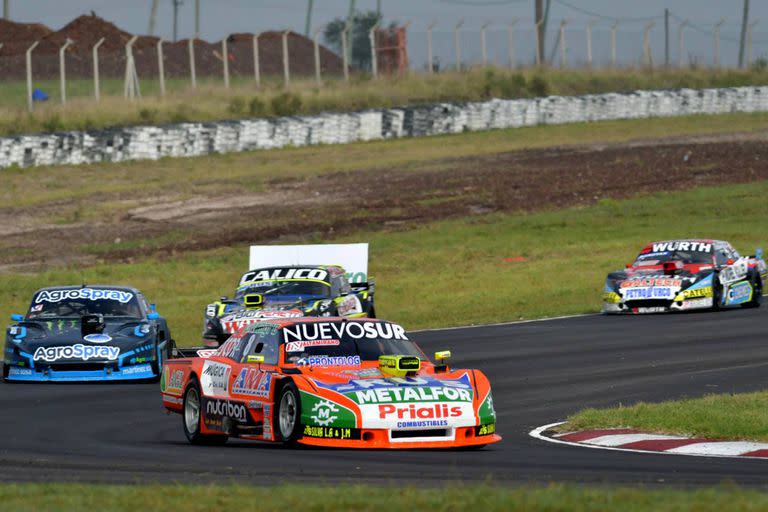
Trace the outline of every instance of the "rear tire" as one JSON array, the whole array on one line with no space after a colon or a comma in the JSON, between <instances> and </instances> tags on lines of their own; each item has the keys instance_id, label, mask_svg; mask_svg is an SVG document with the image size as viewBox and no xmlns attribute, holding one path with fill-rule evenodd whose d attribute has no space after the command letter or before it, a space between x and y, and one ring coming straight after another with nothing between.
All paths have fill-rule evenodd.
<instances>
[{"instance_id":1,"label":"rear tire","mask_svg":"<svg viewBox=\"0 0 768 512\"><path fill-rule=\"evenodd\" d=\"M184 401L182 415L182 422L185 435L191 444L200 445L222 445L227 442L228 436L224 435L213 435L203 434L199 431L202 420L202 401L200 389L196 380L192 379L186 389L184 395Z\"/></svg>"},{"instance_id":2,"label":"rear tire","mask_svg":"<svg viewBox=\"0 0 768 512\"><path fill-rule=\"evenodd\" d=\"M278 435L285 445L290 445L294 444L301 434L301 405L299 392L293 382L288 382L281 390L275 413L275 421L274 430Z\"/></svg>"}]
</instances>

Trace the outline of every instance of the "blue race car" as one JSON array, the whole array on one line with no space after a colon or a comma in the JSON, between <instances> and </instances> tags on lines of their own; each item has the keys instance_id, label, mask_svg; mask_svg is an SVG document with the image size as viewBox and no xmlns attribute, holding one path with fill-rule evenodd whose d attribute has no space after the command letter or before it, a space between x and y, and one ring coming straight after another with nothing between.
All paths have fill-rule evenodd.
<instances>
[{"instance_id":1,"label":"blue race car","mask_svg":"<svg viewBox=\"0 0 768 512\"><path fill-rule=\"evenodd\" d=\"M84 286L45 287L35 293L26 315L12 315L13 324L7 328L2 376L5 381L106 381L156 379L160 377L163 364L171 355L174 344L166 320L160 316L139 291L133 288L116 286Z\"/></svg>"}]
</instances>

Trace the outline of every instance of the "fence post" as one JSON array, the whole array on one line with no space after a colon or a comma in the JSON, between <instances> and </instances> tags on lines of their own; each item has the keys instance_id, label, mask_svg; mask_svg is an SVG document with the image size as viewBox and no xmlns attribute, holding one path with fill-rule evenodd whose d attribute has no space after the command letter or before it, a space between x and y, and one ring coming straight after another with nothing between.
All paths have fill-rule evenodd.
<instances>
[{"instance_id":1,"label":"fence post","mask_svg":"<svg viewBox=\"0 0 768 512\"><path fill-rule=\"evenodd\" d=\"M460 29L465 21L462 19L455 25L454 32L455 55L456 61L455 68L457 72L461 72L461 50L460 33Z\"/></svg>"},{"instance_id":2,"label":"fence post","mask_svg":"<svg viewBox=\"0 0 768 512\"><path fill-rule=\"evenodd\" d=\"M343 57L343 69L344 77L345 81L349 82L349 74L348 47L348 24L341 32L342 51Z\"/></svg>"},{"instance_id":3,"label":"fence post","mask_svg":"<svg viewBox=\"0 0 768 512\"><path fill-rule=\"evenodd\" d=\"M188 40L188 49L190 69L190 75L192 88L196 88L197 86L196 76L195 57L194 43L195 39L194 36Z\"/></svg>"},{"instance_id":4,"label":"fence post","mask_svg":"<svg viewBox=\"0 0 768 512\"><path fill-rule=\"evenodd\" d=\"M28 109L29 113L33 111L33 107L32 70L31 53L38 45L40 41L36 41L27 49L26 54L26 64L27 86Z\"/></svg>"},{"instance_id":5,"label":"fence post","mask_svg":"<svg viewBox=\"0 0 768 512\"><path fill-rule=\"evenodd\" d=\"M616 56L616 46L617 32L618 22L614 22L611 28L610 48L611 56L611 67L615 69L617 61Z\"/></svg>"},{"instance_id":6,"label":"fence post","mask_svg":"<svg viewBox=\"0 0 768 512\"><path fill-rule=\"evenodd\" d=\"M483 67L487 67L488 63L487 54L487 49L486 30L489 24L490 23L486 23L481 26L481 49L482 61Z\"/></svg>"},{"instance_id":7,"label":"fence post","mask_svg":"<svg viewBox=\"0 0 768 512\"><path fill-rule=\"evenodd\" d=\"M751 66L752 62L753 52L753 28L758 22L758 20L754 20L754 21L748 24L747 33L747 67Z\"/></svg>"},{"instance_id":8,"label":"fence post","mask_svg":"<svg viewBox=\"0 0 768 512\"><path fill-rule=\"evenodd\" d=\"M315 73L316 83L319 88L322 84L321 66L319 38L322 31L322 28L315 31L313 37L314 53Z\"/></svg>"},{"instance_id":9,"label":"fence post","mask_svg":"<svg viewBox=\"0 0 768 512\"><path fill-rule=\"evenodd\" d=\"M567 65L567 49L565 37L565 28L568 22L566 19L561 21L560 28L560 67L564 69Z\"/></svg>"},{"instance_id":10,"label":"fence post","mask_svg":"<svg viewBox=\"0 0 768 512\"><path fill-rule=\"evenodd\" d=\"M68 47L72 45L74 41L68 38L67 38L64 45L59 49L59 56L60 78L60 95L61 103L64 104L66 103L66 79L65 56L65 52Z\"/></svg>"},{"instance_id":11,"label":"fence post","mask_svg":"<svg viewBox=\"0 0 768 512\"><path fill-rule=\"evenodd\" d=\"M371 67L372 75L374 79L378 78L378 58L376 40L376 31L379 27L378 23L373 26L369 32L370 45L371 49Z\"/></svg>"},{"instance_id":12,"label":"fence post","mask_svg":"<svg viewBox=\"0 0 768 512\"><path fill-rule=\"evenodd\" d=\"M427 50L428 70L429 74L434 74L434 65L433 46L432 31L436 24L437 23L433 21L427 28Z\"/></svg>"},{"instance_id":13,"label":"fence post","mask_svg":"<svg viewBox=\"0 0 768 512\"><path fill-rule=\"evenodd\" d=\"M223 75L225 88L230 88L229 71L229 60L227 35L222 40L222 49L223 71Z\"/></svg>"},{"instance_id":14,"label":"fence post","mask_svg":"<svg viewBox=\"0 0 768 512\"><path fill-rule=\"evenodd\" d=\"M587 63L590 68L593 66L593 59L592 36L592 31L593 25L597 22L594 20L592 20L587 23L586 31L587 43Z\"/></svg>"},{"instance_id":15,"label":"fence post","mask_svg":"<svg viewBox=\"0 0 768 512\"><path fill-rule=\"evenodd\" d=\"M540 37L538 36L540 32L540 28L544 21L542 18L540 21L535 24L536 38L535 36L536 49L536 53L535 57L536 67L542 67L542 59L541 44Z\"/></svg>"},{"instance_id":16,"label":"fence post","mask_svg":"<svg viewBox=\"0 0 768 512\"><path fill-rule=\"evenodd\" d=\"M259 32L253 35L253 48L254 70L254 76L257 87L260 87L261 83L260 62L259 49L259 43L258 41L260 36Z\"/></svg>"},{"instance_id":17,"label":"fence post","mask_svg":"<svg viewBox=\"0 0 768 512\"><path fill-rule=\"evenodd\" d=\"M517 18L513 18L508 25L508 53L509 63L510 69L514 69L516 66L515 50L514 39L514 26L518 20Z\"/></svg>"},{"instance_id":18,"label":"fence post","mask_svg":"<svg viewBox=\"0 0 768 512\"><path fill-rule=\"evenodd\" d=\"M643 59L644 63L647 67L651 68L653 67L652 54L650 42L650 30L655 26L655 22L651 22L646 25L644 29L643 46Z\"/></svg>"},{"instance_id":19,"label":"fence post","mask_svg":"<svg viewBox=\"0 0 768 512\"><path fill-rule=\"evenodd\" d=\"M290 72L289 59L288 36L291 31L284 31L282 35L282 48L283 58L284 80L285 84L287 87L290 83Z\"/></svg>"},{"instance_id":20,"label":"fence post","mask_svg":"<svg viewBox=\"0 0 768 512\"><path fill-rule=\"evenodd\" d=\"M725 19L721 19L718 23L715 24L714 31L714 45L715 49L714 62L714 66L716 69L720 69L720 32L721 26L725 23Z\"/></svg>"},{"instance_id":21,"label":"fence post","mask_svg":"<svg viewBox=\"0 0 768 512\"><path fill-rule=\"evenodd\" d=\"M165 87L164 65L163 42L164 42L162 38L159 38L157 44L158 73L159 81L160 93L161 97L164 97L166 92Z\"/></svg>"},{"instance_id":22,"label":"fence post","mask_svg":"<svg viewBox=\"0 0 768 512\"><path fill-rule=\"evenodd\" d=\"M683 69L685 62L685 53L684 34L684 30L687 25L688 27L689 21L685 20L680 24L678 33L679 39L678 41L679 45L679 67Z\"/></svg>"},{"instance_id":23,"label":"fence post","mask_svg":"<svg viewBox=\"0 0 768 512\"><path fill-rule=\"evenodd\" d=\"M135 35L125 44L126 58L125 81L124 94L125 98L133 99L137 96L141 97L137 73L136 72L135 64L132 51L132 46L139 37Z\"/></svg>"},{"instance_id":24,"label":"fence post","mask_svg":"<svg viewBox=\"0 0 768 512\"><path fill-rule=\"evenodd\" d=\"M99 65L98 48L104 43L105 39L103 36L101 39L97 41L93 47L92 52L93 69L94 89L94 95L96 102L100 101L100 86Z\"/></svg>"}]
</instances>

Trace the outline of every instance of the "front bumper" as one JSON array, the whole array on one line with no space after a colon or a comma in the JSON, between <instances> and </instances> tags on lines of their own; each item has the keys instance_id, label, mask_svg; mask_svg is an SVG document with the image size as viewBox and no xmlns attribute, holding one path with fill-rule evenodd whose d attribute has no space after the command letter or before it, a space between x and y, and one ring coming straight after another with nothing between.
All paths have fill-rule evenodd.
<instances>
[{"instance_id":1,"label":"front bumper","mask_svg":"<svg viewBox=\"0 0 768 512\"><path fill-rule=\"evenodd\" d=\"M602 312L606 314L645 314L677 312L706 309L710 309L714 307L713 298L694 298L681 301L640 301L604 302Z\"/></svg>"},{"instance_id":2,"label":"front bumper","mask_svg":"<svg viewBox=\"0 0 768 512\"><path fill-rule=\"evenodd\" d=\"M8 368L8 374L6 378L8 381L31 382L81 382L104 381L122 381L152 379L158 376L153 370L151 364L141 364L112 369L105 367L100 370L55 370L48 368L33 368L12 366Z\"/></svg>"},{"instance_id":3,"label":"front bumper","mask_svg":"<svg viewBox=\"0 0 768 512\"><path fill-rule=\"evenodd\" d=\"M345 432L356 429L312 427L304 426L303 429L322 429L319 431L315 431L313 436L306 435L298 440L299 443L312 446L367 449L444 449L481 446L498 442L502 440L501 436L494 433L483 435L478 435L479 426L473 427L459 427L446 429L446 436L418 436L418 431L410 431L412 437L404 438L397 438L393 435L395 431L383 429L362 429L355 432L354 439L344 438ZM319 435L330 435L334 437L315 437Z\"/></svg>"}]
</instances>

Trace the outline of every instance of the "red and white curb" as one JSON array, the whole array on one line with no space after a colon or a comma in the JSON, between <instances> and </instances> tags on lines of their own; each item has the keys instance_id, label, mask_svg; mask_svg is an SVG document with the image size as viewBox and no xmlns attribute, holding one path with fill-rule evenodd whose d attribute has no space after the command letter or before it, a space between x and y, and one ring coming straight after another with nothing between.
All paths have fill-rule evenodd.
<instances>
[{"instance_id":1,"label":"red and white curb","mask_svg":"<svg viewBox=\"0 0 768 512\"><path fill-rule=\"evenodd\" d=\"M528 434L537 439L553 443L587 448L648 454L683 455L705 457L746 458L768 458L768 443L691 438L681 436L652 434L633 429L607 429L562 433L547 433L565 422L558 422L538 427Z\"/></svg>"}]
</instances>

